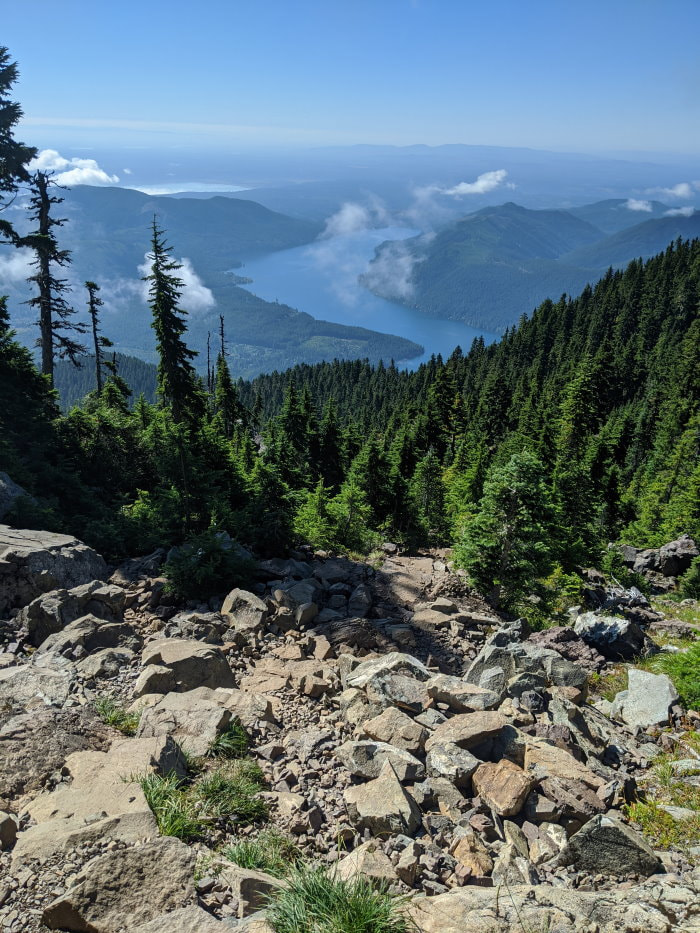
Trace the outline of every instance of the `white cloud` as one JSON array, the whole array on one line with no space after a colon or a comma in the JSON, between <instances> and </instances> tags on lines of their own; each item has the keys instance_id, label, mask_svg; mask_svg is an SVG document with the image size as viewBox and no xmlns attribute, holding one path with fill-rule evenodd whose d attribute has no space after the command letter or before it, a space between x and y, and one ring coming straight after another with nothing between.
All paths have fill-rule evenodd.
<instances>
[{"instance_id":1,"label":"white cloud","mask_svg":"<svg viewBox=\"0 0 700 933\"><path fill-rule=\"evenodd\" d=\"M695 208L692 206L685 206L677 208L671 209L665 212L665 216L679 216L688 217L692 216L695 212Z\"/></svg>"},{"instance_id":2,"label":"white cloud","mask_svg":"<svg viewBox=\"0 0 700 933\"><path fill-rule=\"evenodd\" d=\"M375 196L370 195L365 205L355 202L345 202L337 212L328 218L320 239L328 239L333 237L350 235L364 230L389 225L391 219L382 201Z\"/></svg>"},{"instance_id":3,"label":"white cloud","mask_svg":"<svg viewBox=\"0 0 700 933\"><path fill-rule=\"evenodd\" d=\"M128 168L123 168L122 171L125 175L130 175L132 174L132 170Z\"/></svg>"},{"instance_id":4,"label":"white cloud","mask_svg":"<svg viewBox=\"0 0 700 933\"><path fill-rule=\"evenodd\" d=\"M629 211L644 212L652 212L653 208L651 202L647 200L644 200L631 198L626 201L625 206Z\"/></svg>"},{"instance_id":5,"label":"white cloud","mask_svg":"<svg viewBox=\"0 0 700 933\"><path fill-rule=\"evenodd\" d=\"M412 278L413 269L418 262L422 261L424 257L410 250L406 242L402 241L393 241L384 245L378 253L362 278L363 284L371 290L385 297L407 300L412 297L414 289ZM420 239L424 242L428 242L435 234L427 234Z\"/></svg>"},{"instance_id":6,"label":"white cloud","mask_svg":"<svg viewBox=\"0 0 700 933\"><path fill-rule=\"evenodd\" d=\"M30 249L22 248L17 249L6 255L0 255L0 282L16 282L26 280L33 272L32 263L34 259L34 252Z\"/></svg>"},{"instance_id":7,"label":"white cloud","mask_svg":"<svg viewBox=\"0 0 700 933\"><path fill-rule=\"evenodd\" d=\"M210 289L202 282L189 259L185 257L180 260L181 268L174 273L183 283L180 302L184 310L191 312L199 312L208 310L216 306L216 302ZM151 271L151 265L152 261L151 254L145 253L144 262L137 268L141 276L148 275ZM142 280L139 284L141 296L145 302L148 297L149 283Z\"/></svg>"},{"instance_id":8,"label":"white cloud","mask_svg":"<svg viewBox=\"0 0 700 933\"><path fill-rule=\"evenodd\" d=\"M682 182L670 187L659 187L646 190L648 194L656 194L662 197L674 199L688 199L693 197L693 185L689 182Z\"/></svg>"},{"instance_id":9,"label":"white cloud","mask_svg":"<svg viewBox=\"0 0 700 933\"><path fill-rule=\"evenodd\" d=\"M28 164L29 171L44 171L57 173L54 180L60 185L69 186L85 184L94 185L106 185L118 183L119 179L118 175L110 175L101 168L95 160L91 159L72 158L68 159L60 155L57 150L45 149L38 153L37 157Z\"/></svg>"},{"instance_id":10,"label":"white cloud","mask_svg":"<svg viewBox=\"0 0 700 933\"><path fill-rule=\"evenodd\" d=\"M459 198L471 195L481 195L489 193L505 184L507 188L515 189L515 184L505 182L508 174L506 170L502 169L481 173L474 182L461 182L451 187L432 185L415 189L414 194L419 201L424 201L434 195L440 195Z\"/></svg>"}]
</instances>

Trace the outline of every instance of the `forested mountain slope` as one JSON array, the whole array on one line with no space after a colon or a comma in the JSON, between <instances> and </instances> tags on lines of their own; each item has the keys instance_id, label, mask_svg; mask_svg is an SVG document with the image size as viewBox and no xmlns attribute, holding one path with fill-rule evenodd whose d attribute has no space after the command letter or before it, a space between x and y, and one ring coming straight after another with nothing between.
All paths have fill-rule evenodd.
<instances>
[{"instance_id":1,"label":"forested mountain slope","mask_svg":"<svg viewBox=\"0 0 700 933\"><path fill-rule=\"evenodd\" d=\"M447 317L500 333L547 298L577 294L588 284L594 282L611 266L619 269L636 258L650 258L676 239L697 237L700 233L700 212L690 216L658 216L663 205L649 201L650 212L621 211L621 202L612 200L569 211L530 210L511 203L483 209L439 230L436 234L381 246L363 281L371 290L437 317ZM391 274L399 255L402 269L412 261L410 277L400 279L400 288L395 287L396 276ZM604 230L615 230L606 236Z\"/></svg>"},{"instance_id":2,"label":"forested mountain slope","mask_svg":"<svg viewBox=\"0 0 700 933\"><path fill-rule=\"evenodd\" d=\"M600 557L609 540L624 538L638 545L653 545L683 533L700 534L700 321L700 241L678 242L647 263L633 262L625 271L611 272L577 298L546 302L492 346L477 340L466 355L457 349L446 363L436 358L413 373L359 362L322 363L234 385L224 359L217 359L214 385L199 388L188 374L178 419L167 403L153 406L140 399L131 411L121 383L110 380L101 394L59 420L44 379L33 370L27 352L13 342L6 323L0 338L0 392L12 403L0 413L0 466L35 497L34 505L23 504L22 520L65 528L115 554L177 541L212 526L223 528L258 553L276 553L294 541L364 550L382 533L416 545L460 541L465 527L483 515L498 490L520 489L528 516L539 516L528 533L546 557L537 570L556 562L566 569Z\"/></svg>"}]
</instances>

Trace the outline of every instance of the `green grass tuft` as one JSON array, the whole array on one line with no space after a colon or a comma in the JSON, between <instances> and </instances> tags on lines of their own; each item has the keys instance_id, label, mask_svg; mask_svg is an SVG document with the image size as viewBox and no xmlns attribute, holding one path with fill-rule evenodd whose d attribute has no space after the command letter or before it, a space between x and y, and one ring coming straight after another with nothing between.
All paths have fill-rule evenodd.
<instances>
[{"instance_id":1,"label":"green grass tuft","mask_svg":"<svg viewBox=\"0 0 700 933\"><path fill-rule=\"evenodd\" d=\"M246 756L249 746L249 738L245 730L238 720L234 719L229 724L216 738L212 743L207 753L207 757L234 759L240 759Z\"/></svg>"},{"instance_id":2,"label":"green grass tuft","mask_svg":"<svg viewBox=\"0 0 700 933\"><path fill-rule=\"evenodd\" d=\"M104 723L114 727L127 736L133 736L138 728L140 717L140 712L129 712L109 697L101 697L94 702L95 710Z\"/></svg>"},{"instance_id":3,"label":"green grass tuft","mask_svg":"<svg viewBox=\"0 0 700 933\"><path fill-rule=\"evenodd\" d=\"M300 858L300 851L292 839L282 834L274 826L260 832L255 838L238 840L223 850L223 855L232 862L243 868L263 871L275 877L284 877L295 868Z\"/></svg>"},{"instance_id":4,"label":"green grass tuft","mask_svg":"<svg viewBox=\"0 0 700 933\"><path fill-rule=\"evenodd\" d=\"M249 760L239 760L220 767L202 776L192 785L191 792L203 810L212 818L226 818L232 822L249 823L267 818L268 806L258 795L263 788L263 774L258 765Z\"/></svg>"},{"instance_id":5,"label":"green grass tuft","mask_svg":"<svg viewBox=\"0 0 700 933\"><path fill-rule=\"evenodd\" d=\"M386 888L361 877L346 881L339 878L329 869L301 864L288 874L286 886L276 891L271 895L267 911L267 921L276 933L408 933L411 927L405 912L405 900L388 892Z\"/></svg>"},{"instance_id":6,"label":"green grass tuft","mask_svg":"<svg viewBox=\"0 0 700 933\"><path fill-rule=\"evenodd\" d=\"M197 810L196 803L191 797L185 784L176 774L171 773L165 776L150 773L140 779L140 785L156 820L161 835L176 837L184 841L192 841L202 834L205 824L202 814Z\"/></svg>"}]
</instances>

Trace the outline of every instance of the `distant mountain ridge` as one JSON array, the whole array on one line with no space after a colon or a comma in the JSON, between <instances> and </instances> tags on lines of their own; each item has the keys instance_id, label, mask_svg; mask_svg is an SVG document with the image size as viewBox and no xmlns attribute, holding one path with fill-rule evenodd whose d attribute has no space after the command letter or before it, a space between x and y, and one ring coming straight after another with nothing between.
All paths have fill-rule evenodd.
<instances>
[{"instance_id":1,"label":"distant mountain ridge","mask_svg":"<svg viewBox=\"0 0 700 933\"><path fill-rule=\"evenodd\" d=\"M433 316L452 319L500 333L547 298L557 299L562 293L577 295L587 283L595 282L608 267L621 268L636 258L647 259L661 252L674 240L700 237L700 211L688 216L670 213L671 208L659 202L643 202L645 209L631 209L619 198L567 210L533 210L511 203L481 209L428 235L381 244L362 283L382 297L401 302ZM614 231L607 236L603 228Z\"/></svg>"}]
</instances>

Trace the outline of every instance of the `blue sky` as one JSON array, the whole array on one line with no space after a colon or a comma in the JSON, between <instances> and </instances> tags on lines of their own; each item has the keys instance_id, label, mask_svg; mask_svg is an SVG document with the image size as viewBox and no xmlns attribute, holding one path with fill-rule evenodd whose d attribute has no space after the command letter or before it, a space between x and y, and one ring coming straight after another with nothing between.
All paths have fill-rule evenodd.
<instances>
[{"instance_id":1,"label":"blue sky","mask_svg":"<svg viewBox=\"0 0 700 933\"><path fill-rule=\"evenodd\" d=\"M696 52L700 27L700 0L320 0L122 0L118 4L109 0L32 0L32 4L4 4L2 40L22 68L16 94L25 111L24 139L43 147L66 143L147 147L161 142L222 148L360 143L470 143L596 152L630 150L700 153L700 58Z\"/></svg>"}]
</instances>

